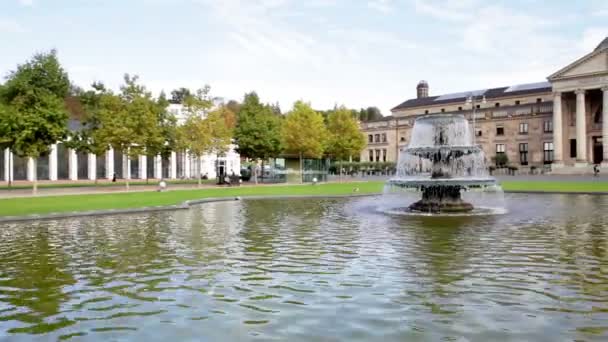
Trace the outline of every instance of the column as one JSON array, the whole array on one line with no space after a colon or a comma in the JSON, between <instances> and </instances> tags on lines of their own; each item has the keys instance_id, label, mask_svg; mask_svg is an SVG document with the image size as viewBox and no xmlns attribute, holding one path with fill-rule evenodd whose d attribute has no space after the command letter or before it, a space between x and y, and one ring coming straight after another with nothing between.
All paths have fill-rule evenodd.
<instances>
[{"instance_id":1,"label":"column","mask_svg":"<svg viewBox=\"0 0 608 342\"><path fill-rule=\"evenodd\" d=\"M190 177L191 169L190 171L191 163L191 157L189 152L187 150L184 155L184 177L187 179L191 178Z\"/></svg>"},{"instance_id":2,"label":"column","mask_svg":"<svg viewBox=\"0 0 608 342\"><path fill-rule=\"evenodd\" d=\"M556 167L558 168L563 166L563 142L562 109L562 96L561 92L553 92L553 132L554 154L554 161L552 167Z\"/></svg>"},{"instance_id":3,"label":"column","mask_svg":"<svg viewBox=\"0 0 608 342\"><path fill-rule=\"evenodd\" d=\"M35 168L36 166L33 158L29 157L27 160L27 180L30 181L34 181L35 173Z\"/></svg>"},{"instance_id":4,"label":"column","mask_svg":"<svg viewBox=\"0 0 608 342\"><path fill-rule=\"evenodd\" d=\"M69 179L72 180L78 180L78 164L76 151L72 149L68 149L69 161Z\"/></svg>"},{"instance_id":5,"label":"column","mask_svg":"<svg viewBox=\"0 0 608 342\"><path fill-rule=\"evenodd\" d=\"M12 151L11 151L7 148L5 151L5 179L7 182L11 181L11 183L14 179L14 160Z\"/></svg>"},{"instance_id":6,"label":"column","mask_svg":"<svg viewBox=\"0 0 608 342\"><path fill-rule=\"evenodd\" d=\"M124 179L128 179L129 181L131 178L131 161L128 155L129 155L129 151L127 149L127 152L123 154L123 175Z\"/></svg>"},{"instance_id":7,"label":"column","mask_svg":"<svg viewBox=\"0 0 608 342\"><path fill-rule=\"evenodd\" d=\"M147 156L145 155L140 155L139 158L139 171L140 179L147 179Z\"/></svg>"},{"instance_id":8,"label":"column","mask_svg":"<svg viewBox=\"0 0 608 342\"><path fill-rule=\"evenodd\" d=\"M49 180L54 181L58 180L57 179L57 166L58 168L57 159L57 144L52 144L51 147L49 155Z\"/></svg>"},{"instance_id":9,"label":"column","mask_svg":"<svg viewBox=\"0 0 608 342\"><path fill-rule=\"evenodd\" d=\"M1 158L4 158L4 178L3 180L7 182L9 181L9 149L3 149L1 153Z\"/></svg>"},{"instance_id":10,"label":"column","mask_svg":"<svg viewBox=\"0 0 608 342\"><path fill-rule=\"evenodd\" d=\"M154 178L158 179L162 179L162 157L161 155L157 155L155 158L154 169Z\"/></svg>"},{"instance_id":11,"label":"column","mask_svg":"<svg viewBox=\"0 0 608 342\"><path fill-rule=\"evenodd\" d=\"M171 151L170 162L170 174L169 172L170 179L176 179L177 177L177 160L176 152Z\"/></svg>"},{"instance_id":12,"label":"column","mask_svg":"<svg viewBox=\"0 0 608 342\"><path fill-rule=\"evenodd\" d=\"M586 117L585 98L585 90L580 89L575 91L576 97L576 134L577 150L576 167L588 167L587 156Z\"/></svg>"},{"instance_id":13,"label":"column","mask_svg":"<svg viewBox=\"0 0 608 342\"><path fill-rule=\"evenodd\" d=\"M91 180L95 180L96 178L96 171L97 167L96 162L97 159L95 154L89 153L88 156L88 179Z\"/></svg>"},{"instance_id":14,"label":"column","mask_svg":"<svg viewBox=\"0 0 608 342\"><path fill-rule=\"evenodd\" d=\"M112 179L115 171L114 170L114 150L110 147L106 153L106 178L110 180Z\"/></svg>"},{"instance_id":15,"label":"column","mask_svg":"<svg viewBox=\"0 0 608 342\"><path fill-rule=\"evenodd\" d=\"M602 167L608 167L608 86L601 88L603 92L603 99L602 106L603 110L602 115L602 128L603 156Z\"/></svg>"}]
</instances>

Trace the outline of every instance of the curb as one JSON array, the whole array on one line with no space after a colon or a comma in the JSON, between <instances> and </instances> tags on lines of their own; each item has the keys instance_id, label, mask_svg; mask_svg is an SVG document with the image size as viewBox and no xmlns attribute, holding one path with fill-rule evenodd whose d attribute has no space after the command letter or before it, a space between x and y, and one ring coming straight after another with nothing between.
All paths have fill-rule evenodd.
<instances>
[{"instance_id":1,"label":"curb","mask_svg":"<svg viewBox=\"0 0 608 342\"><path fill-rule=\"evenodd\" d=\"M329 199L336 198L365 197L380 195L376 193L370 194L357 194L335 195L292 195L274 196L270 195L266 196L222 197L217 197L193 200L189 200L176 205L147 207L135 208L98 210L90 211L70 212L66 212L46 214L39 214L20 216L12 216L0 217L0 224L7 223L23 222L40 220L63 219L67 218L115 215L151 212L173 211L189 209L193 205L208 203L247 200L278 199L290 199L294 198L305 199L314 199L325 198Z\"/></svg>"}]
</instances>

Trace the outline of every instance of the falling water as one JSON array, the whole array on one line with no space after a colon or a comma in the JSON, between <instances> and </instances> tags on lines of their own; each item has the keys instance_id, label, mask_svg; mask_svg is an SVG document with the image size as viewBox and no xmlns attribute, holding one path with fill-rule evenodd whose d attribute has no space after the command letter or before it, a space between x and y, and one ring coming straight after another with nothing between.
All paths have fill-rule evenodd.
<instances>
[{"instance_id":1,"label":"falling water","mask_svg":"<svg viewBox=\"0 0 608 342\"><path fill-rule=\"evenodd\" d=\"M398 160L396 176L387 182L385 189L385 194L402 197L401 206L405 202L411 203L421 197L423 193L431 188L442 197L442 193L453 193L454 186L460 189L461 197L467 202L457 199L460 203L471 204L477 208L489 205L504 207L502 190L494 178L490 176L487 168L485 156L481 148L472 144L472 137L469 124L463 115L453 114L434 114L424 116L415 120L410 143L401 153Z\"/></svg>"}]
</instances>

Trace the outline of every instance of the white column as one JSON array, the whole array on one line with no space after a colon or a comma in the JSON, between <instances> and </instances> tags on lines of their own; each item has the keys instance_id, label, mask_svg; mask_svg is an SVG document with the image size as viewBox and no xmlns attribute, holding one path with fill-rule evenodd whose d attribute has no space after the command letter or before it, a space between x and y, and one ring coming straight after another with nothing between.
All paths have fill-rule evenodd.
<instances>
[{"instance_id":1,"label":"white column","mask_svg":"<svg viewBox=\"0 0 608 342\"><path fill-rule=\"evenodd\" d=\"M190 173L191 159L190 152L189 154L187 150L184 156L184 177L187 179L191 178L190 177Z\"/></svg>"},{"instance_id":2,"label":"white column","mask_svg":"<svg viewBox=\"0 0 608 342\"><path fill-rule=\"evenodd\" d=\"M123 175L124 179L131 179L131 161L129 157L128 156L129 152L128 151L124 154L123 155Z\"/></svg>"},{"instance_id":3,"label":"white column","mask_svg":"<svg viewBox=\"0 0 608 342\"><path fill-rule=\"evenodd\" d=\"M581 167L588 167L587 156L586 117L585 98L585 90L580 89L575 92L576 94L576 128L577 150L576 166Z\"/></svg>"},{"instance_id":4,"label":"white column","mask_svg":"<svg viewBox=\"0 0 608 342\"><path fill-rule=\"evenodd\" d=\"M5 149L5 179L8 183L8 181L13 181L14 179L14 161L13 154L9 149Z\"/></svg>"},{"instance_id":5,"label":"white column","mask_svg":"<svg viewBox=\"0 0 608 342\"><path fill-rule=\"evenodd\" d=\"M49 156L49 180L54 181L58 180L58 165L57 146L58 145L55 144L51 145L51 150Z\"/></svg>"},{"instance_id":6,"label":"white column","mask_svg":"<svg viewBox=\"0 0 608 342\"><path fill-rule=\"evenodd\" d=\"M106 153L106 178L110 180L112 179L115 171L114 170L114 150L110 147Z\"/></svg>"},{"instance_id":7,"label":"white column","mask_svg":"<svg viewBox=\"0 0 608 342\"><path fill-rule=\"evenodd\" d=\"M602 132L603 140L602 138L603 146L603 156L602 167L608 167L608 86L601 88L603 92L603 101L602 105L603 109L602 118Z\"/></svg>"},{"instance_id":8,"label":"white column","mask_svg":"<svg viewBox=\"0 0 608 342\"><path fill-rule=\"evenodd\" d=\"M171 152L170 163L170 179L176 179L177 177L177 167L176 152Z\"/></svg>"},{"instance_id":9,"label":"white column","mask_svg":"<svg viewBox=\"0 0 608 342\"><path fill-rule=\"evenodd\" d=\"M78 180L78 160L77 156L76 151L72 149L68 149L69 161L69 179L72 180Z\"/></svg>"},{"instance_id":10,"label":"white column","mask_svg":"<svg viewBox=\"0 0 608 342\"><path fill-rule=\"evenodd\" d=\"M146 179L147 177L147 156L145 155L140 155L139 158L139 171L140 179Z\"/></svg>"},{"instance_id":11,"label":"white column","mask_svg":"<svg viewBox=\"0 0 608 342\"><path fill-rule=\"evenodd\" d=\"M97 167L96 162L97 159L95 154L89 153L88 156L88 179L91 180L95 180L97 172L96 171Z\"/></svg>"},{"instance_id":12,"label":"white column","mask_svg":"<svg viewBox=\"0 0 608 342\"><path fill-rule=\"evenodd\" d=\"M34 170L35 166L34 159L30 157L27 160L27 180L30 181L34 181L34 174L35 176Z\"/></svg>"},{"instance_id":13,"label":"white column","mask_svg":"<svg viewBox=\"0 0 608 342\"><path fill-rule=\"evenodd\" d=\"M162 157L161 155L157 155L155 158L154 169L154 178L158 179L162 179Z\"/></svg>"},{"instance_id":14,"label":"white column","mask_svg":"<svg viewBox=\"0 0 608 342\"><path fill-rule=\"evenodd\" d=\"M553 123L552 121L553 128L554 158L553 167L563 167L563 134L562 117L563 119L562 110L562 101L561 92L554 92L553 95Z\"/></svg>"},{"instance_id":15,"label":"white column","mask_svg":"<svg viewBox=\"0 0 608 342\"><path fill-rule=\"evenodd\" d=\"M8 149L4 149L3 151L2 149L1 155L0 157L4 159L4 165L3 181L4 181L8 182L9 178L9 151Z\"/></svg>"}]
</instances>

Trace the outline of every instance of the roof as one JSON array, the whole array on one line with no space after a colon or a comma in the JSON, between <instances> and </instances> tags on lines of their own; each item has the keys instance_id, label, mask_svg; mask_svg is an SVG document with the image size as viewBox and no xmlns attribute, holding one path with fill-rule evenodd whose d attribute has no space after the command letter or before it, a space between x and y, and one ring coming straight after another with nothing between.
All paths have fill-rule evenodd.
<instances>
[{"instance_id":1,"label":"roof","mask_svg":"<svg viewBox=\"0 0 608 342\"><path fill-rule=\"evenodd\" d=\"M608 47L608 37L606 37L595 49L594 51L598 51L600 50L607 49Z\"/></svg>"},{"instance_id":2,"label":"roof","mask_svg":"<svg viewBox=\"0 0 608 342\"><path fill-rule=\"evenodd\" d=\"M550 92L552 88L549 82L537 82L535 83L519 84L517 85L486 89L468 91L421 98L414 98L406 101L393 108L392 111L397 110L411 108L444 104L458 102L464 103L469 95L484 96L488 99L506 97L527 95Z\"/></svg>"}]
</instances>

